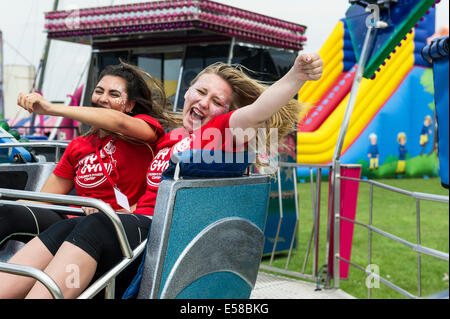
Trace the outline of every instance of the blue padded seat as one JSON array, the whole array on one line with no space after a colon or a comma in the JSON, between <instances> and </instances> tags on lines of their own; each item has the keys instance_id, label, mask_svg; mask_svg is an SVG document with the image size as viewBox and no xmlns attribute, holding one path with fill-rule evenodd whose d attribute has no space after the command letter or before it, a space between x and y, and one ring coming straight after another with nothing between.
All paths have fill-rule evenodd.
<instances>
[{"instance_id":1,"label":"blue padded seat","mask_svg":"<svg viewBox=\"0 0 450 319\"><path fill-rule=\"evenodd\" d=\"M268 176L251 176L235 178L178 180L164 180L160 186L147 248L138 298L184 298L188 299L205 298L209 299L224 298L248 298L255 283L262 254L270 183Z\"/></svg>"},{"instance_id":2,"label":"blue padded seat","mask_svg":"<svg viewBox=\"0 0 450 319\"><path fill-rule=\"evenodd\" d=\"M242 152L226 152L210 150L190 150L182 152L176 153L171 156L169 167L163 172L163 180L174 176L176 165L179 164L180 171L180 175L184 178L215 177L235 177L242 176L250 165L255 162L256 157L254 153Z\"/></svg>"}]
</instances>

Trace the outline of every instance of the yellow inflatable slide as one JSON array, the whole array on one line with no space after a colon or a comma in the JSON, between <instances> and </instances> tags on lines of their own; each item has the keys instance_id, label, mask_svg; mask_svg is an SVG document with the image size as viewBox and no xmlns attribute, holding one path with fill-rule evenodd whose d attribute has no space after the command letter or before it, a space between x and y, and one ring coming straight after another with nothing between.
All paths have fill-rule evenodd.
<instances>
[{"instance_id":1,"label":"yellow inflatable slide","mask_svg":"<svg viewBox=\"0 0 450 319\"><path fill-rule=\"evenodd\" d=\"M374 80L363 79L358 94L353 112L344 142L343 153L347 150L399 86L408 73L414 66L414 32L408 34L402 43L381 68L382 70ZM322 164L331 162L346 108L349 100L349 93L315 132L298 132L297 143L297 163ZM320 51L321 56L324 62L324 71L322 79L316 82L307 83L299 93L300 101L313 105L318 102L323 95L343 71L343 55L342 51L344 27L342 22L339 22Z\"/></svg>"}]
</instances>

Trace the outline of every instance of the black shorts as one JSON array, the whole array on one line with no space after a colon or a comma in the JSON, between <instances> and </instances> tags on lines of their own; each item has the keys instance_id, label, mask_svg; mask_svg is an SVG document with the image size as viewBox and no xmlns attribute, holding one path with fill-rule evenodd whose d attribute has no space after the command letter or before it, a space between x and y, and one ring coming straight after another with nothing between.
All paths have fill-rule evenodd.
<instances>
[{"instance_id":1,"label":"black shorts","mask_svg":"<svg viewBox=\"0 0 450 319\"><path fill-rule=\"evenodd\" d=\"M17 240L23 242L27 242L44 231L52 225L62 220L66 219L66 216L50 209L27 207L25 203L22 205L9 205L11 204L0 205L0 248L9 240Z\"/></svg>"},{"instance_id":2,"label":"black shorts","mask_svg":"<svg viewBox=\"0 0 450 319\"><path fill-rule=\"evenodd\" d=\"M106 215L102 213L95 213L88 216L73 218L61 221L53 225L38 236L54 256L64 240L80 248L97 261L97 268L93 280L95 280L108 271L115 265L123 259L123 255L120 246L116 233L112 223ZM118 214L119 217L124 227L126 235L132 249L135 249L140 243L146 239L151 225L151 220L148 216L133 214ZM129 283L135 274L141 258L137 258L132 264L124 273L129 274L122 276L128 278L124 281Z\"/></svg>"}]
</instances>

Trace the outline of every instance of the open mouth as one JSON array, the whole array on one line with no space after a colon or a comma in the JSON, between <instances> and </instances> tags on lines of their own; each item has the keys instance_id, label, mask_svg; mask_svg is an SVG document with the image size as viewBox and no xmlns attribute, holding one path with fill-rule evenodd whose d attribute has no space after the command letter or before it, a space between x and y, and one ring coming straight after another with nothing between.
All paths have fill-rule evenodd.
<instances>
[{"instance_id":1,"label":"open mouth","mask_svg":"<svg viewBox=\"0 0 450 319\"><path fill-rule=\"evenodd\" d=\"M193 121L197 121L202 122L205 117L204 115L199 112L196 108L191 108L190 112L190 116Z\"/></svg>"},{"instance_id":2,"label":"open mouth","mask_svg":"<svg viewBox=\"0 0 450 319\"><path fill-rule=\"evenodd\" d=\"M93 108L94 107L105 108L110 109L111 107L109 105L97 103L92 103Z\"/></svg>"}]
</instances>

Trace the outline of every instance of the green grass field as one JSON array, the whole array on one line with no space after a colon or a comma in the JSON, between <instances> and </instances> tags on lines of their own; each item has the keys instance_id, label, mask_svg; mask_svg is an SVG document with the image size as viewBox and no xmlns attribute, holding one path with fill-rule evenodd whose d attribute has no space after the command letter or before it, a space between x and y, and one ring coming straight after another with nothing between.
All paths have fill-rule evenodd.
<instances>
[{"instance_id":1,"label":"green grass field","mask_svg":"<svg viewBox=\"0 0 450 319\"><path fill-rule=\"evenodd\" d=\"M372 264L379 265L380 275L414 295L419 295L417 286L418 280L417 253L410 248L373 232L372 239ZM391 192L374 187L373 226L413 243L417 243L416 220L416 200L401 194ZM420 207L421 229L421 242L422 246L449 253L449 208L447 204L421 201ZM297 248L291 258L289 270L300 272L302 268L304 258L312 226L312 207L310 183L298 184L300 217ZM421 255L421 296L425 297L449 288L448 276L449 272L449 263L432 257ZM405 178L401 179L382 179L376 181L410 191L443 195L449 196L449 192L442 187L438 178L423 179ZM351 261L364 268L368 265L368 244L369 232L365 227L355 226L352 250ZM368 298L368 293L365 283L366 275L361 270L350 266L348 279L340 280L340 288L357 298ZM320 240L319 267L326 263L325 255L327 232L328 182L323 182L322 187L320 230ZM368 225L369 217L369 185L365 183L360 183L357 207L356 220ZM388 299L407 298L380 282L380 288L371 289L371 298L382 299ZM286 254L279 254L273 262L273 266L283 268L286 263ZM309 256L306 273L312 274L312 255ZM269 264L269 258L263 258L263 264Z\"/></svg>"}]
</instances>

